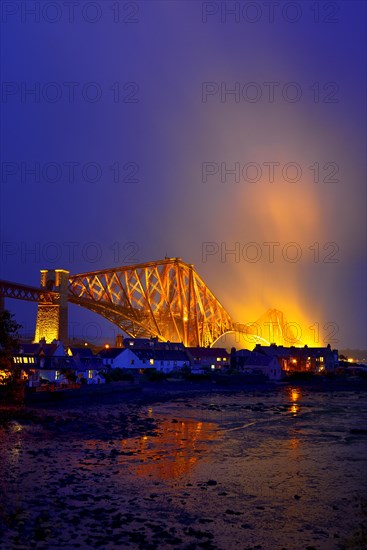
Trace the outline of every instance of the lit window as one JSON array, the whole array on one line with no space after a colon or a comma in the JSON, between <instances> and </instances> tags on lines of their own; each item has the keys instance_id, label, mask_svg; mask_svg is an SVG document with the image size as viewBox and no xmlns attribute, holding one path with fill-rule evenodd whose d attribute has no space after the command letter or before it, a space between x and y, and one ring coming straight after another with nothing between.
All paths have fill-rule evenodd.
<instances>
[{"instance_id":1,"label":"lit window","mask_svg":"<svg viewBox=\"0 0 367 550\"><path fill-rule=\"evenodd\" d=\"M60 371L56 371L55 374L55 380L59 380L60 378Z\"/></svg>"},{"instance_id":2,"label":"lit window","mask_svg":"<svg viewBox=\"0 0 367 550\"><path fill-rule=\"evenodd\" d=\"M24 363L28 363L28 358L26 357L24 357Z\"/></svg>"},{"instance_id":3,"label":"lit window","mask_svg":"<svg viewBox=\"0 0 367 550\"><path fill-rule=\"evenodd\" d=\"M154 360L152 357L149 362L151 364L149 365L154 365Z\"/></svg>"},{"instance_id":4,"label":"lit window","mask_svg":"<svg viewBox=\"0 0 367 550\"><path fill-rule=\"evenodd\" d=\"M221 358L219 357L217 357L217 361L221 361Z\"/></svg>"},{"instance_id":5,"label":"lit window","mask_svg":"<svg viewBox=\"0 0 367 550\"><path fill-rule=\"evenodd\" d=\"M92 370L88 370L88 377L89 379L93 378L93 371Z\"/></svg>"}]
</instances>

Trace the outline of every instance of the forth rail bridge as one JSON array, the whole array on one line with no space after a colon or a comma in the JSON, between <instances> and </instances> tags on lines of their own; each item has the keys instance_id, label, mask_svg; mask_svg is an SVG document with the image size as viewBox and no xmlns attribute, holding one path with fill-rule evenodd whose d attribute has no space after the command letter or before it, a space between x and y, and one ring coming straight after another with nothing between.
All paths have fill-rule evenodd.
<instances>
[{"instance_id":1,"label":"forth rail bridge","mask_svg":"<svg viewBox=\"0 0 367 550\"><path fill-rule=\"evenodd\" d=\"M55 340L68 341L68 302L84 307L106 318L131 337L156 337L161 341L178 341L189 347L204 346L211 346L224 334L234 332L251 335L264 343L271 343L258 335L259 326L265 325L269 326L270 341L280 344L293 340L289 328L282 312L274 309L269 310L254 323L242 324L234 321L230 315L201 278L192 265L184 262L179 258L171 258L163 260L73 275L65 269L41 270L41 284L40 288L0 280L0 308L4 308L4 298L10 298L24 300L38 303L36 327L34 340L38 342L44 337L47 343Z\"/></svg>"}]
</instances>

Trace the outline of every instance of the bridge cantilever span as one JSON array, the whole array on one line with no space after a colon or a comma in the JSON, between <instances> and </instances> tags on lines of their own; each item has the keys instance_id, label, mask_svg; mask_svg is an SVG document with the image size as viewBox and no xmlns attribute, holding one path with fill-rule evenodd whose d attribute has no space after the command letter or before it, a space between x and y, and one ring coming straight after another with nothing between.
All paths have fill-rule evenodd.
<instances>
[{"instance_id":1,"label":"bridge cantilever span","mask_svg":"<svg viewBox=\"0 0 367 550\"><path fill-rule=\"evenodd\" d=\"M179 341L188 346L209 346L223 334L231 330L233 323L229 314L194 269L193 265L185 263L179 257L129 266L74 275L69 278L68 300L96 312L110 320L128 334L134 337L154 336L163 341Z\"/></svg>"},{"instance_id":2,"label":"bridge cantilever span","mask_svg":"<svg viewBox=\"0 0 367 550\"><path fill-rule=\"evenodd\" d=\"M187 264L178 257L163 260L73 275L63 269L41 270L41 289L0 280L0 298L14 298L38 302L38 308L35 338L36 342L45 337L47 342L55 339L68 340L67 303L71 302L101 315L132 337L156 337L162 341L179 341L190 347L203 346L211 346L223 335L230 332L237 332L254 336L252 343L259 341L266 343L274 342L297 341L283 330L287 325L283 313L275 309L269 310L255 323L242 324L234 322L228 312L207 286L191 264ZM269 339L262 338L262 326L268 326Z\"/></svg>"}]
</instances>

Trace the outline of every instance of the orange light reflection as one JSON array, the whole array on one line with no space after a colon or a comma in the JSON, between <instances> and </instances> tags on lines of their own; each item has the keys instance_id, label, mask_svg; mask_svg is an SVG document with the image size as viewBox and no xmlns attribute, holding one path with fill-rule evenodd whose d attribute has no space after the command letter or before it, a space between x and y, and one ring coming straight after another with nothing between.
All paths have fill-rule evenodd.
<instances>
[{"instance_id":1,"label":"orange light reflection","mask_svg":"<svg viewBox=\"0 0 367 550\"><path fill-rule=\"evenodd\" d=\"M300 392L298 388L291 388L289 389L290 399L292 403L289 408L288 411L292 413L293 416L297 416L300 411L300 407L298 403L301 397L301 396Z\"/></svg>"},{"instance_id":2,"label":"orange light reflection","mask_svg":"<svg viewBox=\"0 0 367 550\"><path fill-rule=\"evenodd\" d=\"M149 436L145 435L138 438L125 439L121 441L121 449L124 454L119 458L119 462L125 464L127 460L135 475L139 477L152 477L166 480L175 479L190 471L207 449L209 442L215 440L214 424L188 420L173 423L166 419L160 425L160 430L158 436Z\"/></svg>"}]
</instances>

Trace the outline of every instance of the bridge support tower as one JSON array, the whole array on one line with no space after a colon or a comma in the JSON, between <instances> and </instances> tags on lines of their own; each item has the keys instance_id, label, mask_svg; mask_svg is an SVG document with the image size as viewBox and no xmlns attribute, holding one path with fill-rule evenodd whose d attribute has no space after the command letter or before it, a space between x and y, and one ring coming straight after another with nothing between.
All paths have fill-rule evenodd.
<instances>
[{"instance_id":1,"label":"bridge support tower","mask_svg":"<svg viewBox=\"0 0 367 550\"><path fill-rule=\"evenodd\" d=\"M41 299L38 303L38 307L35 336L34 341L39 342L43 337L46 341L46 343L50 343L54 340L59 340L68 345L68 294L69 272L60 268L53 270L41 270L41 288L50 291L57 293L54 300L52 302Z\"/></svg>"}]
</instances>

